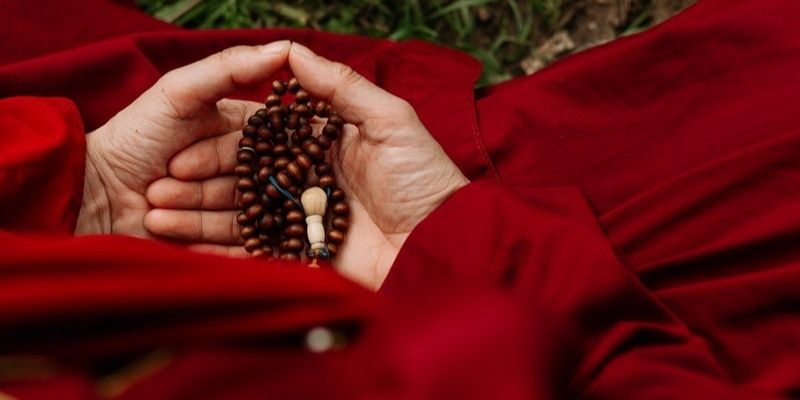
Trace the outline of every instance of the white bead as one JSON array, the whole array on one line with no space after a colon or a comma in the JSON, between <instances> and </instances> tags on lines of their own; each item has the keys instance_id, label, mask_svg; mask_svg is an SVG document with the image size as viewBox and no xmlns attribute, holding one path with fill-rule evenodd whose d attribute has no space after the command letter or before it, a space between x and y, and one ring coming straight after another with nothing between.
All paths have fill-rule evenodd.
<instances>
[{"instance_id":1,"label":"white bead","mask_svg":"<svg viewBox=\"0 0 800 400\"><path fill-rule=\"evenodd\" d=\"M327 196L324 190L316 186L305 190L301 196L301 202L307 216L318 215L323 216L325 213L327 202Z\"/></svg>"},{"instance_id":2,"label":"white bead","mask_svg":"<svg viewBox=\"0 0 800 400\"><path fill-rule=\"evenodd\" d=\"M313 215L306 218L307 228L307 235L312 248L313 250L315 244L320 243L324 243L325 239L325 234L324 227L322 223L322 217L319 215Z\"/></svg>"}]
</instances>

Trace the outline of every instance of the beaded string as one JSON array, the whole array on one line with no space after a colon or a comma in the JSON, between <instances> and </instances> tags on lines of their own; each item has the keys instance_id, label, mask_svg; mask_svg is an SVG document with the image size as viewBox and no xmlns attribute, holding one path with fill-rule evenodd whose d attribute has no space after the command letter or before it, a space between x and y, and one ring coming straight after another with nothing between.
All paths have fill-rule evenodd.
<instances>
[{"instance_id":1,"label":"beaded string","mask_svg":"<svg viewBox=\"0 0 800 400\"><path fill-rule=\"evenodd\" d=\"M289 260L300 260L304 256L315 267L318 260L335 257L349 227L349 207L345 201L345 194L336 184L332 166L325 161L327 152L338 138L345 122L325 101L312 102L309 94L301 88L297 80L293 78L287 82L274 80L271 93L265 101L265 106L250 117L242 132L235 171L238 177L239 205L241 211L236 217L244 247L252 257ZM323 201L321 218L306 214L305 201L319 201ZM315 118L326 121L318 135L314 135L311 122ZM315 225L321 223L328 228L319 228ZM324 234L317 230L325 229Z\"/></svg>"}]
</instances>

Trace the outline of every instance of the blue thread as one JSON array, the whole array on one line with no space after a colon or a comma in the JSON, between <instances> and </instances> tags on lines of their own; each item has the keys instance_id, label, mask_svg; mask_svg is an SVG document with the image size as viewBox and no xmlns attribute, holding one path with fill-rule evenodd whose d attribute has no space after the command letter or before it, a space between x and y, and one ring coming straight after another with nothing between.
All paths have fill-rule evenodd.
<instances>
[{"instance_id":1,"label":"blue thread","mask_svg":"<svg viewBox=\"0 0 800 400\"><path fill-rule=\"evenodd\" d=\"M285 197L293 202L300 207L300 209L304 211L302 204L289 192L282 187L271 174L268 179L273 186Z\"/></svg>"}]
</instances>

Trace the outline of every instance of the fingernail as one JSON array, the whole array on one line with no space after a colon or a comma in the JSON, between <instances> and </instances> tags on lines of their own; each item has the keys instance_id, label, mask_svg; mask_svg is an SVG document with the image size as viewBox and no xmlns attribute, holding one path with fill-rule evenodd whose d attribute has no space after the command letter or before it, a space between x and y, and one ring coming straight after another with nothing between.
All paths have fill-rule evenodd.
<instances>
[{"instance_id":1,"label":"fingernail","mask_svg":"<svg viewBox=\"0 0 800 400\"><path fill-rule=\"evenodd\" d=\"M283 52L287 50L291 42L287 40L283 40L270 43L261 47L261 52L269 54L275 54Z\"/></svg>"},{"instance_id":2,"label":"fingernail","mask_svg":"<svg viewBox=\"0 0 800 400\"><path fill-rule=\"evenodd\" d=\"M309 58L313 57L315 55L311 50L299 43L293 41L292 46L292 52L293 52L302 57Z\"/></svg>"}]
</instances>

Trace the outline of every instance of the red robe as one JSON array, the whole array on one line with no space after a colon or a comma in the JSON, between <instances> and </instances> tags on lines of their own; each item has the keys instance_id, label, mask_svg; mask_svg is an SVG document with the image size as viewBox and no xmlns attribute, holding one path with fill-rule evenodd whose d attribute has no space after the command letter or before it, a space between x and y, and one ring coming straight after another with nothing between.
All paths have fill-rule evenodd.
<instances>
[{"instance_id":1,"label":"red robe","mask_svg":"<svg viewBox=\"0 0 800 400\"><path fill-rule=\"evenodd\" d=\"M706 0L652 30L576 55L539 73L474 93L480 66L466 55L419 42L397 43L299 30L186 31L153 20L127 5L98 1L64 1L47 5L9 0L0 4L0 114L0 393L21 398L94 398L111 392L121 398L487 398L510 399L551 398L787 398L800 396L800 80L800 9L790 0ZM257 44L285 38L299 41L324 55L349 64L376 83L413 103L426 126L473 183L453 195L413 231L377 295L360 288L330 272L195 254L167 244L118 236L72 238L83 185L84 133L95 129L132 101L164 72L235 44ZM167 360L116 390L97 382L140 354L166 348ZM302 336L314 326L329 326L347 338L343 348L318 355L304 350ZM237 95L259 100L268 90L265 85Z\"/></svg>"}]
</instances>

